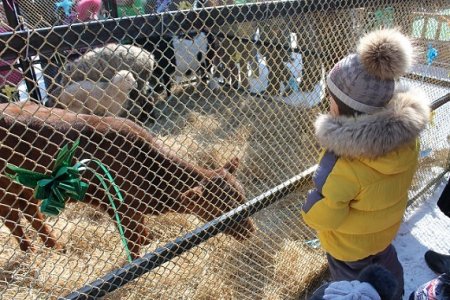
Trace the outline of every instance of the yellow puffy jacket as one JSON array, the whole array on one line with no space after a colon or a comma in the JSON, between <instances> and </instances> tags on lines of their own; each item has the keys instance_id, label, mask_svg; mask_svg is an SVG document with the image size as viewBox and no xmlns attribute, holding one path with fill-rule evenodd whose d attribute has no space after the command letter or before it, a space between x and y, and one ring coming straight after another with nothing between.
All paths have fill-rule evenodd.
<instances>
[{"instance_id":1,"label":"yellow puffy jacket","mask_svg":"<svg viewBox=\"0 0 450 300\"><path fill-rule=\"evenodd\" d=\"M401 223L406 208L408 193L417 165L419 151L416 141L421 130L426 126L429 116L429 108L417 92L407 91L395 96L386 109L374 114L352 117L321 115L315 123L317 137L321 145L326 149L322 154L318 168L314 176L315 189L310 192L302 208L302 215L306 223L317 231L318 237L324 250L337 259L350 262L362 259L382 251L393 241Z\"/></svg>"}]
</instances>

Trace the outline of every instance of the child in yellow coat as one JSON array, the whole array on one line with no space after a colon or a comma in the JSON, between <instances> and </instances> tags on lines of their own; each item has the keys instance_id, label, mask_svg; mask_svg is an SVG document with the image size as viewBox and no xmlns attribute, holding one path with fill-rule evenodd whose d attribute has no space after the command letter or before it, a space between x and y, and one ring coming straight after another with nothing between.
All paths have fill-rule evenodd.
<instances>
[{"instance_id":1,"label":"child in yellow coat","mask_svg":"<svg viewBox=\"0 0 450 300\"><path fill-rule=\"evenodd\" d=\"M417 144L418 135L426 126L430 113L424 93L400 85L398 79L405 74L413 62L414 49L410 40L397 29L385 29L375 31L363 36L359 42L356 53L348 55L336 64L327 76L327 86L330 97L330 110L328 114L319 116L315 123L316 135L320 145L324 148L317 171L314 176L315 189L310 192L302 208L302 214L306 223L317 231L318 237L327 255L332 281L354 280L362 269L371 264L380 264L393 273L400 285L394 299L401 299L403 291L403 270L394 248L391 244L397 233L405 211L408 197L408 191L417 166L419 150Z\"/></svg>"}]
</instances>

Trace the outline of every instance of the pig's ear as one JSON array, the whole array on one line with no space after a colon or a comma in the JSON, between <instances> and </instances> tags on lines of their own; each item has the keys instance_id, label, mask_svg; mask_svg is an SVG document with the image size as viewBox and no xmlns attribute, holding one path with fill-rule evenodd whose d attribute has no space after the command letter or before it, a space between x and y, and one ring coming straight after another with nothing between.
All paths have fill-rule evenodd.
<instances>
[{"instance_id":1,"label":"pig's ear","mask_svg":"<svg viewBox=\"0 0 450 300\"><path fill-rule=\"evenodd\" d=\"M192 188L181 194L181 201L186 204L192 202L196 202L202 195L203 191L203 187L199 186L195 186L197 187Z\"/></svg>"},{"instance_id":2,"label":"pig's ear","mask_svg":"<svg viewBox=\"0 0 450 300\"><path fill-rule=\"evenodd\" d=\"M229 172L229 173L234 174L239 166L239 158L237 157L235 157L233 158L222 167Z\"/></svg>"}]
</instances>

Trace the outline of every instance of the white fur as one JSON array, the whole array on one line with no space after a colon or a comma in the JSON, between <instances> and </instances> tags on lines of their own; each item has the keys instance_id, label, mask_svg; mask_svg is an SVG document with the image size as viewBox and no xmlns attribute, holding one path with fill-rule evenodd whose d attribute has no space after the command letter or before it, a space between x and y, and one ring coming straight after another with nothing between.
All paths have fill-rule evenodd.
<instances>
[{"instance_id":1,"label":"white fur","mask_svg":"<svg viewBox=\"0 0 450 300\"><path fill-rule=\"evenodd\" d=\"M63 88L74 83L84 81L96 82L110 80L116 75L119 70L126 70L132 72L137 84L136 88L139 92L137 99L132 99L125 105L132 115L138 116L141 112L147 101L152 101L152 98L147 96L148 83L153 73L155 66L155 60L154 55L142 48L137 46L116 44L111 43L101 47L90 50L74 61L66 64L61 74L62 76L61 84ZM53 98L58 99L61 89L56 89L53 93Z\"/></svg>"},{"instance_id":2,"label":"white fur","mask_svg":"<svg viewBox=\"0 0 450 300\"><path fill-rule=\"evenodd\" d=\"M426 96L422 91L415 89L411 89L406 91L395 94L393 98L387 106L382 110L376 113L370 115L366 114L354 117L350 117L342 116L334 117L328 114L319 116L315 123L316 135L321 146L335 153L336 155L341 156L357 158L361 157L370 158L376 158L384 155L412 141L417 138L420 132L424 129L430 118L430 110Z\"/></svg>"},{"instance_id":3,"label":"white fur","mask_svg":"<svg viewBox=\"0 0 450 300\"><path fill-rule=\"evenodd\" d=\"M210 47L207 36L204 32L201 32L194 37L189 39L181 37L173 36L172 43L175 59L175 72L172 76L177 81L181 82L190 70L192 74L196 74L206 60L208 52L208 48ZM208 65L207 71L210 79L207 87L214 91L220 87L218 73L213 71L212 74ZM197 55L201 54L200 60Z\"/></svg>"},{"instance_id":4,"label":"white fur","mask_svg":"<svg viewBox=\"0 0 450 300\"><path fill-rule=\"evenodd\" d=\"M205 60L208 47L208 42L205 33L202 32L192 39L179 38L175 36L173 39L173 44L176 62L176 72L173 76L182 76L191 70L193 74L200 68L203 61ZM198 52L202 54L202 59L198 60L197 56Z\"/></svg>"},{"instance_id":5,"label":"white fur","mask_svg":"<svg viewBox=\"0 0 450 300\"><path fill-rule=\"evenodd\" d=\"M124 105L127 101L129 92L136 86L136 81L134 77L129 71L121 70L112 78L110 82L94 82L87 80L76 82L65 86L61 94L58 99L60 104L66 108L74 112L100 115L119 116L125 111Z\"/></svg>"}]
</instances>

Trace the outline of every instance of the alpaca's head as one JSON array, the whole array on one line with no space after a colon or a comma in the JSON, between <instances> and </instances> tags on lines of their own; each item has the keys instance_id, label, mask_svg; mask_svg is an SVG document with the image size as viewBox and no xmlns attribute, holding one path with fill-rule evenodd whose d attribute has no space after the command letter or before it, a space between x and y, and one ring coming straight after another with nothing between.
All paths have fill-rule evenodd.
<instances>
[{"instance_id":1,"label":"alpaca's head","mask_svg":"<svg viewBox=\"0 0 450 300\"><path fill-rule=\"evenodd\" d=\"M182 204L190 210L194 214L205 221L210 221L215 219L246 202L245 193L242 186L235 176L236 169L238 168L239 162L239 158L235 158L228 162L221 168L215 170L214 175L201 181L199 185L183 193L181 197ZM254 223L249 217L237 223L232 223L228 225L229 227L223 232L239 240L247 239L256 231L256 227Z\"/></svg>"},{"instance_id":2,"label":"alpaca's head","mask_svg":"<svg viewBox=\"0 0 450 300\"><path fill-rule=\"evenodd\" d=\"M136 80L130 71L126 70L120 70L114 76L111 81L113 85L117 86L121 91L128 92L133 89L137 87L137 82Z\"/></svg>"}]
</instances>

